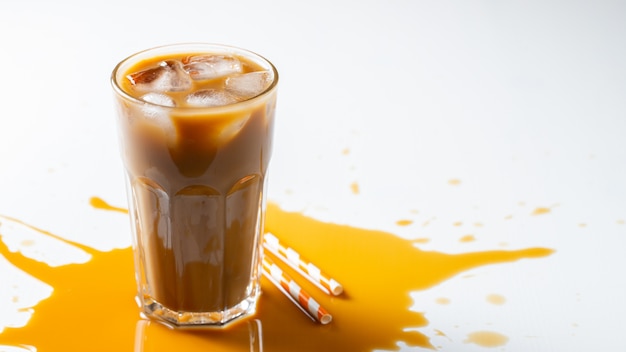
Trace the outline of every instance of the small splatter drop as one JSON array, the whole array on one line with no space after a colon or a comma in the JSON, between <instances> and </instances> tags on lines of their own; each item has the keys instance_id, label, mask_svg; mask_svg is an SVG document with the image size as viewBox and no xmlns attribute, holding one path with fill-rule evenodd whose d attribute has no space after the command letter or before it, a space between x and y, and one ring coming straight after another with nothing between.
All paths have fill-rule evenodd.
<instances>
[{"instance_id":1,"label":"small splatter drop","mask_svg":"<svg viewBox=\"0 0 626 352\"><path fill-rule=\"evenodd\" d=\"M97 209L113 211L115 211L127 214L128 212L127 208L118 207L108 204L107 202L102 199L98 197L91 197L89 201L91 206Z\"/></svg>"},{"instance_id":2,"label":"small splatter drop","mask_svg":"<svg viewBox=\"0 0 626 352\"><path fill-rule=\"evenodd\" d=\"M486 297L487 302L488 302L495 305L502 305L506 302L506 298L504 296L497 294L491 294Z\"/></svg>"},{"instance_id":3,"label":"small splatter drop","mask_svg":"<svg viewBox=\"0 0 626 352\"><path fill-rule=\"evenodd\" d=\"M583 228L587 227L587 224L583 223L581 223L577 225L581 228Z\"/></svg>"},{"instance_id":4,"label":"small splatter drop","mask_svg":"<svg viewBox=\"0 0 626 352\"><path fill-rule=\"evenodd\" d=\"M469 234L464 236L459 239L459 242L464 242L464 243L468 242L472 242L476 240L475 236L471 234Z\"/></svg>"},{"instance_id":5,"label":"small splatter drop","mask_svg":"<svg viewBox=\"0 0 626 352\"><path fill-rule=\"evenodd\" d=\"M451 303L451 300L447 298L443 297L439 297L441 298L437 298L435 301L437 304L446 305Z\"/></svg>"},{"instance_id":6,"label":"small splatter drop","mask_svg":"<svg viewBox=\"0 0 626 352\"><path fill-rule=\"evenodd\" d=\"M444 333L439 330L435 329L435 335L440 336L446 336Z\"/></svg>"},{"instance_id":7,"label":"small splatter drop","mask_svg":"<svg viewBox=\"0 0 626 352\"><path fill-rule=\"evenodd\" d=\"M342 150L342 154L345 155L351 154L350 153L350 149L348 148L346 148Z\"/></svg>"},{"instance_id":8,"label":"small splatter drop","mask_svg":"<svg viewBox=\"0 0 626 352\"><path fill-rule=\"evenodd\" d=\"M623 225L626 224L626 221L622 219L618 219L620 220L617 220L617 224Z\"/></svg>"},{"instance_id":9,"label":"small splatter drop","mask_svg":"<svg viewBox=\"0 0 626 352\"><path fill-rule=\"evenodd\" d=\"M360 188L358 183L357 182L353 182L350 186L352 193L356 195L360 193Z\"/></svg>"},{"instance_id":10,"label":"small splatter drop","mask_svg":"<svg viewBox=\"0 0 626 352\"><path fill-rule=\"evenodd\" d=\"M413 220L404 219L396 221L396 225L401 226L408 226L412 224L414 222L412 221Z\"/></svg>"},{"instance_id":11,"label":"small splatter drop","mask_svg":"<svg viewBox=\"0 0 626 352\"><path fill-rule=\"evenodd\" d=\"M504 217L505 220L509 220L513 218L513 215L508 215Z\"/></svg>"},{"instance_id":12,"label":"small splatter drop","mask_svg":"<svg viewBox=\"0 0 626 352\"><path fill-rule=\"evenodd\" d=\"M448 179L448 184L451 185L459 185L461 184L461 180L457 179L450 179L449 181Z\"/></svg>"},{"instance_id":13,"label":"small splatter drop","mask_svg":"<svg viewBox=\"0 0 626 352\"><path fill-rule=\"evenodd\" d=\"M532 213L532 215L541 215L550 213L550 208L542 207L537 207Z\"/></svg>"},{"instance_id":14,"label":"small splatter drop","mask_svg":"<svg viewBox=\"0 0 626 352\"><path fill-rule=\"evenodd\" d=\"M431 221L432 221L436 218L433 217L433 218L427 220L422 223L422 226L425 227L429 225L430 225Z\"/></svg>"},{"instance_id":15,"label":"small splatter drop","mask_svg":"<svg viewBox=\"0 0 626 352\"><path fill-rule=\"evenodd\" d=\"M477 227L482 227L485 225L481 224L483 223L478 222L474 223L474 226Z\"/></svg>"},{"instance_id":16,"label":"small splatter drop","mask_svg":"<svg viewBox=\"0 0 626 352\"><path fill-rule=\"evenodd\" d=\"M27 246L25 247L32 246L36 243L35 242L34 240L26 239L27 240L23 240L19 243L23 246Z\"/></svg>"},{"instance_id":17,"label":"small splatter drop","mask_svg":"<svg viewBox=\"0 0 626 352\"><path fill-rule=\"evenodd\" d=\"M453 225L454 226L459 227L460 225L461 227L463 223L460 221L456 221L458 222L454 222Z\"/></svg>"},{"instance_id":18,"label":"small splatter drop","mask_svg":"<svg viewBox=\"0 0 626 352\"><path fill-rule=\"evenodd\" d=\"M473 343L482 347L499 347L505 345L508 341L508 337L502 334L496 332L486 331L478 331L469 334L467 338L464 342L467 343Z\"/></svg>"}]
</instances>

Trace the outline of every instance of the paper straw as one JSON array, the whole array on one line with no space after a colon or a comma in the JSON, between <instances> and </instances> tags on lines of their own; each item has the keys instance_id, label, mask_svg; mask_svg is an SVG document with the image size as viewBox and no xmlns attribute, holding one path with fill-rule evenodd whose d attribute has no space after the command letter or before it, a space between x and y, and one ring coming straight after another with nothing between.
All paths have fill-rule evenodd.
<instances>
[{"instance_id":1,"label":"paper straw","mask_svg":"<svg viewBox=\"0 0 626 352\"><path fill-rule=\"evenodd\" d=\"M317 286L327 294L340 295L343 291L342 285L319 269L319 268L309 261L300 256L300 254L294 250L283 245L276 236L269 232L264 235L264 248L286 263L291 267Z\"/></svg>"},{"instance_id":2,"label":"paper straw","mask_svg":"<svg viewBox=\"0 0 626 352\"><path fill-rule=\"evenodd\" d=\"M287 296L293 302L312 319L322 324L329 324L332 320L332 316L291 278L286 274L269 258L266 255L263 260L263 274Z\"/></svg>"}]
</instances>

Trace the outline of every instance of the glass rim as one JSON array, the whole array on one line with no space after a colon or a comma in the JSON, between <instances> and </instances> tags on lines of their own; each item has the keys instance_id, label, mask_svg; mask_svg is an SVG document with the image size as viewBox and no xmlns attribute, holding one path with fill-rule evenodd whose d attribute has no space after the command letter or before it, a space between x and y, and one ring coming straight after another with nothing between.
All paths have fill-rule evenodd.
<instances>
[{"instance_id":1,"label":"glass rim","mask_svg":"<svg viewBox=\"0 0 626 352\"><path fill-rule=\"evenodd\" d=\"M200 42L181 43L167 44L153 47L136 52L126 57L115 65L110 77L111 83L115 93L124 99L136 104L149 105L168 110L193 111L208 111L231 110L238 107L246 106L264 98L276 90L279 76L276 68L273 63L261 55L249 50L234 46L216 43ZM121 69L128 64L140 62L139 58L149 58L151 53L166 55L169 54L184 54L185 52L210 53L214 52L218 54L236 54L241 55L266 68L272 72L273 78L271 83L265 90L254 96L241 101L224 105L212 106L205 107L201 106L187 106L181 107L161 105L146 101L132 95L123 89L118 79L118 75L123 73Z\"/></svg>"}]
</instances>

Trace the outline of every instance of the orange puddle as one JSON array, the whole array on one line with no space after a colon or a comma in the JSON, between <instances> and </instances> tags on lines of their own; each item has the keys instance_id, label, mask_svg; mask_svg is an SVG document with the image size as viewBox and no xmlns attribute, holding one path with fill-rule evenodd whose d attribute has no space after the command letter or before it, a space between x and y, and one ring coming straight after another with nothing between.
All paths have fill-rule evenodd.
<instances>
[{"instance_id":1,"label":"orange puddle","mask_svg":"<svg viewBox=\"0 0 626 352\"><path fill-rule=\"evenodd\" d=\"M375 349L397 349L396 341L404 341L410 346L432 348L430 337L416 331L404 331L410 327L424 327L428 325L423 313L409 311L412 303L409 293L429 288L473 268L516 261L521 259L546 257L554 251L544 248L533 248L511 251L497 250L456 254L420 250L411 242L389 233L320 222L297 213L286 212L274 205L268 205L266 229L281 238L284 243L298 250L302 256L313 259L317 265L344 285L345 293L338 297L328 297L304 280L300 285L315 297L334 317L333 322L324 326L313 323L264 278L263 291L256 316L221 330L172 330L162 325L141 319L134 300L135 290L132 253L130 248L102 252L77 243L66 241L92 254L92 259L84 264L71 264L54 268L10 251L0 240L0 254L17 267L52 286L54 290L52 295L35 306L31 321L23 328L6 328L0 335L0 345L33 346L39 351L108 351L119 350L139 352L154 351L326 351L369 351ZM496 333L470 336L467 341L485 346L491 342L506 343L496 339ZM113 207L95 197L90 203L98 209L125 212L123 208ZM38 230L44 235L55 236L44 231ZM299 276L286 269L294 278ZM426 311L429 307L420 307L420 311Z\"/></svg>"}]
</instances>

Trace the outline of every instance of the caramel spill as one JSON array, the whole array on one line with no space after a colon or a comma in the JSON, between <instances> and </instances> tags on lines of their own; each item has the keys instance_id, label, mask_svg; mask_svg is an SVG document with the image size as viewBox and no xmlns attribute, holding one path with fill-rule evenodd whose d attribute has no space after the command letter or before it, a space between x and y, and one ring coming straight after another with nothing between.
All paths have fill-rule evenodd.
<instances>
[{"instance_id":1,"label":"caramel spill","mask_svg":"<svg viewBox=\"0 0 626 352\"><path fill-rule=\"evenodd\" d=\"M429 225L430 225L431 222L435 220L435 218L433 217L427 220L422 223L422 226L425 227Z\"/></svg>"},{"instance_id":2,"label":"caramel spill","mask_svg":"<svg viewBox=\"0 0 626 352\"><path fill-rule=\"evenodd\" d=\"M464 243L471 242L475 241L476 239L474 235L469 234L460 238L459 241Z\"/></svg>"},{"instance_id":3,"label":"caramel spill","mask_svg":"<svg viewBox=\"0 0 626 352\"><path fill-rule=\"evenodd\" d=\"M353 194L358 195L360 192L360 188L358 183L357 182L353 182L350 186L351 190Z\"/></svg>"},{"instance_id":4,"label":"caramel spill","mask_svg":"<svg viewBox=\"0 0 626 352\"><path fill-rule=\"evenodd\" d=\"M265 279L262 283L263 293L255 316L220 330L171 330L159 324L141 319L134 297L136 291L131 248L102 252L77 243L62 240L92 254L92 259L88 263L63 265L55 268L11 251L0 240L0 254L15 266L52 286L54 290L51 296L36 305L31 319L26 326L18 328L7 327L0 335L0 345L19 346L34 346L39 351L96 351L133 350L139 352L172 350L189 351L299 351L308 352L328 350L347 351L396 350L396 341L404 341L408 346L434 349L428 336L411 329L430 325L423 312L429 307L420 307L420 313L408 309L414 304L409 293L428 289L473 268L548 256L554 251L546 248L530 248L510 251L498 250L453 254L419 250L412 242L389 233L320 222L297 213L286 212L271 204L267 208L266 228L304 256L313 259L321 269L330 273L345 286L344 296L329 297L304 280L300 282L333 316L333 323L324 326L313 323ZM503 345L507 338L491 332L478 332L469 336L467 341L484 346ZM121 212L122 208L114 207L96 198L90 204L98 209Z\"/></svg>"},{"instance_id":5,"label":"caramel spill","mask_svg":"<svg viewBox=\"0 0 626 352\"><path fill-rule=\"evenodd\" d=\"M126 208L116 207L109 204L102 199L97 197L91 197L90 200L90 205L95 208L103 210L117 211L118 212L124 213L128 213L128 210Z\"/></svg>"},{"instance_id":6,"label":"caramel spill","mask_svg":"<svg viewBox=\"0 0 626 352\"><path fill-rule=\"evenodd\" d=\"M400 220L396 221L396 225L401 226L408 226L412 224L413 224L413 222L412 220L404 219L402 220Z\"/></svg>"},{"instance_id":7,"label":"caramel spill","mask_svg":"<svg viewBox=\"0 0 626 352\"><path fill-rule=\"evenodd\" d=\"M467 343L473 343L480 346L485 347L499 347L505 345L508 341L508 337L499 333L495 332L487 331L477 331L469 334L467 338L464 342Z\"/></svg>"},{"instance_id":8,"label":"caramel spill","mask_svg":"<svg viewBox=\"0 0 626 352\"><path fill-rule=\"evenodd\" d=\"M551 212L550 208L542 207L537 207L532 213L531 215L541 215L546 214Z\"/></svg>"},{"instance_id":9,"label":"caramel spill","mask_svg":"<svg viewBox=\"0 0 626 352\"><path fill-rule=\"evenodd\" d=\"M487 302L488 302L495 305L502 305L506 302L506 298L504 296L497 294L491 294L486 297Z\"/></svg>"},{"instance_id":10,"label":"caramel spill","mask_svg":"<svg viewBox=\"0 0 626 352\"><path fill-rule=\"evenodd\" d=\"M445 305L449 304L451 303L450 299L443 297L439 297L441 298L437 298L435 302L438 304Z\"/></svg>"}]
</instances>

